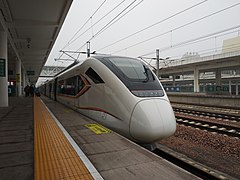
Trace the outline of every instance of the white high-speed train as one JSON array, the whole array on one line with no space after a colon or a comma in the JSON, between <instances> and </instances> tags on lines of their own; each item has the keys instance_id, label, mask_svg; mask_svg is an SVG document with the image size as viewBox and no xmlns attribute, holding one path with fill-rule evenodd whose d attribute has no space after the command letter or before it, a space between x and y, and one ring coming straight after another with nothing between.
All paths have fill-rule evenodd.
<instances>
[{"instance_id":1,"label":"white high-speed train","mask_svg":"<svg viewBox=\"0 0 240 180\"><path fill-rule=\"evenodd\" d=\"M93 119L112 130L140 144L150 144L167 137L171 136L176 131L176 123L174 114L168 98L161 84L158 79L145 63L137 59L127 57L109 56L96 56L86 59L84 62L73 67L58 76L41 87L41 92L47 96L75 109L81 113Z\"/></svg>"}]
</instances>

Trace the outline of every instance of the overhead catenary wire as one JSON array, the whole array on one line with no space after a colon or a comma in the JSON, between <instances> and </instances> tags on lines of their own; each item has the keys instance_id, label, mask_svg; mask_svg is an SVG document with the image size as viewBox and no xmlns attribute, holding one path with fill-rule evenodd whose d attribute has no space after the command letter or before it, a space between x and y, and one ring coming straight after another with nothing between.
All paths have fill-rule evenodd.
<instances>
[{"instance_id":1,"label":"overhead catenary wire","mask_svg":"<svg viewBox=\"0 0 240 180\"><path fill-rule=\"evenodd\" d=\"M106 25L106 29L105 27L101 32L100 31L98 35L100 35L102 33L114 24L122 18L127 14L134 9L144 1L145 0L142 0L139 2L125 13L121 16L119 17L108 25L107 27Z\"/></svg>"},{"instance_id":2,"label":"overhead catenary wire","mask_svg":"<svg viewBox=\"0 0 240 180\"><path fill-rule=\"evenodd\" d=\"M200 59L200 55L206 55L211 53L211 55L215 55L216 51L220 51L223 47L221 46L213 48L211 48L202 50L197 52L197 53L199 56ZM189 57L182 57L181 58L182 54L180 55L176 55L168 58L168 59L164 59L163 59L165 64L166 62L166 60L167 60L168 63L168 65L173 62L180 61L185 61L183 60L191 58L191 56ZM224 47L225 50L233 50L240 47L240 44L238 43L234 43L236 44L233 44L225 46ZM146 57L143 55L141 56L140 56L137 58L144 59L150 59L151 61L147 63L150 64L152 67L151 62L153 60L155 60L155 58L152 58ZM233 31L219 36L227 35L231 33L235 33L239 31L236 30L234 31ZM152 52L151 54L153 54Z\"/></svg>"},{"instance_id":3,"label":"overhead catenary wire","mask_svg":"<svg viewBox=\"0 0 240 180\"><path fill-rule=\"evenodd\" d=\"M205 0L200 2L196 4L193 4L195 5L189 7L174 14L170 16L155 23L140 30L127 36L108 45L96 51L100 51L116 44L123 41L140 33L151 28L164 22L168 20L181 14L198 6L208 1L209 0Z\"/></svg>"},{"instance_id":4,"label":"overhead catenary wire","mask_svg":"<svg viewBox=\"0 0 240 180\"><path fill-rule=\"evenodd\" d=\"M162 59L164 64L165 64L165 67L170 67L168 66L172 64L172 63L181 62L182 62L189 59L190 58L191 58L191 56L189 57L180 57L183 55L175 55L177 56L169 57L167 61L167 59ZM217 48L212 48L210 49L206 49L198 52L198 55L206 55L211 53L211 55L216 55L214 54L216 49ZM140 56L141 57L136 57L139 58L149 65L151 67L154 69L157 69L151 64L152 60L156 60L156 58L152 58ZM229 51L229 50L233 49L238 48L240 47L240 44L237 44L233 45L229 45L224 48L224 49ZM222 47L217 47L218 51L222 49ZM143 59L148 59L151 61L149 62ZM201 52L206 52L204 53L199 53ZM194 57L194 56L192 57L193 59ZM197 58L196 56L195 59ZM200 58L202 57L197 57Z\"/></svg>"},{"instance_id":5,"label":"overhead catenary wire","mask_svg":"<svg viewBox=\"0 0 240 180\"><path fill-rule=\"evenodd\" d=\"M240 27L240 25L236 26L220 31L213 33L203 36L182 42L176 44L168 47L162 48L161 47L161 51L167 50L172 48L176 48L188 45L195 43L196 43L207 40L215 38L213 39L216 39L218 37L233 33L234 32L238 32L236 31L235 31L223 34L217 36L217 34L223 33L229 31Z\"/></svg>"},{"instance_id":6,"label":"overhead catenary wire","mask_svg":"<svg viewBox=\"0 0 240 180\"><path fill-rule=\"evenodd\" d=\"M237 6L240 5L240 3L235 3L237 4L232 5L220 10L213 13L207 15L195 20L182 25L170 30L160 34L147 39L140 42L134 44L130 46L126 47L123 49L113 52L112 54L115 54L125 50L136 46L147 42L154 39L162 36L171 32L178 30L182 28L190 25L205 19L217 14L218 14L225 11Z\"/></svg>"},{"instance_id":7,"label":"overhead catenary wire","mask_svg":"<svg viewBox=\"0 0 240 180\"><path fill-rule=\"evenodd\" d=\"M119 13L111 20L104 26L92 37L87 41L89 41L93 40L95 38L104 31L108 28L109 28L108 26L122 14L136 2L138 0L135 0L133 1L125 8ZM81 50L86 44L85 42L78 50ZM142 3L144 0L141 0ZM133 10L132 8L131 10ZM120 20L119 18L118 20Z\"/></svg>"},{"instance_id":8,"label":"overhead catenary wire","mask_svg":"<svg viewBox=\"0 0 240 180\"><path fill-rule=\"evenodd\" d=\"M189 57L180 57L183 55L179 55L175 56L171 57L172 58L166 61L165 59L164 63L167 63L168 62L167 66L168 68L171 63L182 62L189 59L190 58L191 58L191 56ZM209 55L211 52L211 55L214 55L212 56L216 55L215 52L216 48L212 48L210 49L205 49L201 51L197 52L201 54L197 54L200 55ZM230 50L237 48L239 48L240 46L240 44L237 44L233 45L229 45L224 47L224 49L229 51ZM218 51L222 49L222 47L217 47ZM148 58L142 57L143 58L147 59ZM205 53L200 53L203 52ZM232 52L231 50L230 52ZM201 58L200 56L199 58Z\"/></svg>"},{"instance_id":9,"label":"overhead catenary wire","mask_svg":"<svg viewBox=\"0 0 240 180\"><path fill-rule=\"evenodd\" d=\"M115 10L123 3L127 0L124 0L119 3L112 9L101 18L96 22L95 23L91 25L92 26L88 28L74 39L71 39L71 42L69 42L69 45L76 41L78 39L91 29L105 18Z\"/></svg>"},{"instance_id":10,"label":"overhead catenary wire","mask_svg":"<svg viewBox=\"0 0 240 180\"><path fill-rule=\"evenodd\" d=\"M208 54L212 52L214 56L214 52L215 54L216 50L219 51L223 49L223 47L221 46L218 47L209 49L205 49L198 52L199 53L201 53L198 55L203 55ZM224 48L225 50L229 50L233 49L238 48L240 47L240 44L236 43L237 44L229 45L225 46ZM172 57L175 58L182 56L180 55L176 56ZM205 53L202 53L203 52Z\"/></svg>"},{"instance_id":11,"label":"overhead catenary wire","mask_svg":"<svg viewBox=\"0 0 240 180\"><path fill-rule=\"evenodd\" d=\"M227 31L229 31L240 28L240 25L238 25L233 27L232 27L219 31L202 36L188 40L181 42L177 43L173 45L161 48L160 51L162 52L167 50L176 48L192 44L202 42L200 41L205 41L211 39L222 36L233 33L239 31L237 30L230 32ZM155 51L150 51L152 52L146 53L144 54L139 57L155 54ZM229 33L226 33L224 32L228 32ZM220 33L225 33L223 34ZM216 34L221 34L219 35Z\"/></svg>"},{"instance_id":12,"label":"overhead catenary wire","mask_svg":"<svg viewBox=\"0 0 240 180\"><path fill-rule=\"evenodd\" d=\"M68 42L62 49L63 49L70 45L72 40L75 38L75 37L85 26L93 17L100 9L104 4L107 0L104 0L94 12L87 20L78 30L72 37Z\"/></svg>"},{"instance_id":13,"label":"overhead catenary wire","mask_svg":"<svg viewBox=\"0 0 240 180\"><path fill-rule=\"evenodd\" d=\"M216 50L219 51L223 49L223 48L224 47L220 46L215 48L210 48L202 50L197 52L199 56L200 55L204 55L208 54L213 53L212 55L216 55L214 54ZM180 55L176 55L168 58L170 59L166 61L175 61L179 60L183 61L184 59L188 59L189 57L184 58L182 54L178 54ZM225 46L224 48L225 50L229 50L233 49L238 48L240 47L240 44L236 43L237 44L229 45ZM141 58L147 59L151 59L155 60L153 58L143 57L138 57Z\"/></svg>"}]
</instances>

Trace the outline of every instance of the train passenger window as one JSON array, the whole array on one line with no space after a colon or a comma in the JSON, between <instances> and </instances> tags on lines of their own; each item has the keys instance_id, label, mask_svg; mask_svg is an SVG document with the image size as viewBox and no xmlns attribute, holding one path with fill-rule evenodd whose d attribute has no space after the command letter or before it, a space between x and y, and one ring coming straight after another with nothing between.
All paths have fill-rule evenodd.
<instances>
[{"instance_id":1,"label":"train passenger window","mask_svg":"<svg viewBox=\"0 0 240 180\"><path fill-rule=\"evenodd\" d=\"M51 92L53 93L55 88L54 87L54 82L51 82Z\"/></svg>"},{"instance_id":2,"label":"train passenger window","mask_svg":"<svg viewBox=\"0 0 240 180\"><path fill-rule=\"evenodd\" d=\"M52 83L50 83L49 86L49 93L53 92L52 91Z\"/></svg>"},{"instance_id":3,"label":"train passenger window","mask_svg":"<svg viewBox=\"0 0 240 180\"><path fill-rule=\"evenodd\" d=\"M79 92L84 88L85 84L81 77L79 75L78 77L78 85L77 92Z\"/></svg>"},{"instance_id":4,"label":"train passenger window","mask_svg":"<svg viewBox=\"0 0 240 180\"><path fill-rule=\"evenodd\" d=\"M61 81L58 81L57 89L57 93L64 94L64 80L59 80Z\"/></svg>"},{"instance_id":5,"label":"train passenger window","mask_svg":"<svg viewBox=\"0 0 240 180\"><path fill-rule=\"evenodd\" d=\"M86 74L93 82L97 84L101 83L105 83L104 82L98 74L91 68L89 68L86 72Z\"/></svg>"},{"instance_id":6,"label":"train passenger window","mask_svg":"<svg viewBox=\"0 0 240 180\"><path fill-rule=\"evenodd\" d=\"M75 89L76 85L76 81L77 77L75 77L77 76L66 79L66 81L64 87L64 93L70 95L76 95L76 87Z\"/></svg>"}]
</instances>

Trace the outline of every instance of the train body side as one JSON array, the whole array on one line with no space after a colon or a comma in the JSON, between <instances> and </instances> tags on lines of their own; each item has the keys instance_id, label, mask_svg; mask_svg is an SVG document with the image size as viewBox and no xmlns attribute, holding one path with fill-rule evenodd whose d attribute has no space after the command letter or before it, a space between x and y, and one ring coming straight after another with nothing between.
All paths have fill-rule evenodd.
<instances>
[{"instance_id":1,"label":"train body side","mask_svg":"<svg viewBox=\"0 0 240 180\"><path fill-rule=\"evenodd\" d=\"M174 114L169 101L163 89L163 96L159 97L139 97L133 94L125 84L105 65L100 61L94 58L89 58L81 64L71 69L65 73L59 76L55 79L47 83L45 90L47 96L60 102L95 120L101 124L113 130L134 141L142 143L150 143L169 136L175 132L176 124Z\"/></svg>"}]
</instances>

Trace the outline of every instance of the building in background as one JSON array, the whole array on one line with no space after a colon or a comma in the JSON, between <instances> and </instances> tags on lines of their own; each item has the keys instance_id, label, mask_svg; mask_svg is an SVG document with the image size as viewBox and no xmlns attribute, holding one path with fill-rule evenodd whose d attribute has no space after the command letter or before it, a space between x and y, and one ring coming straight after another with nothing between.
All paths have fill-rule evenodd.
<instances>
[{"instance_id":1,"label":"building in background","mask_svg":"<svg viewBox=\"0 0 240 180\"><path fill-rule=\"evenodd\" d=\"M240 51L240 36L239 36L237 37L236 37L224 40L223 43L222 52L224 53L236 51Z\"/></svg>"}]
</instances>

